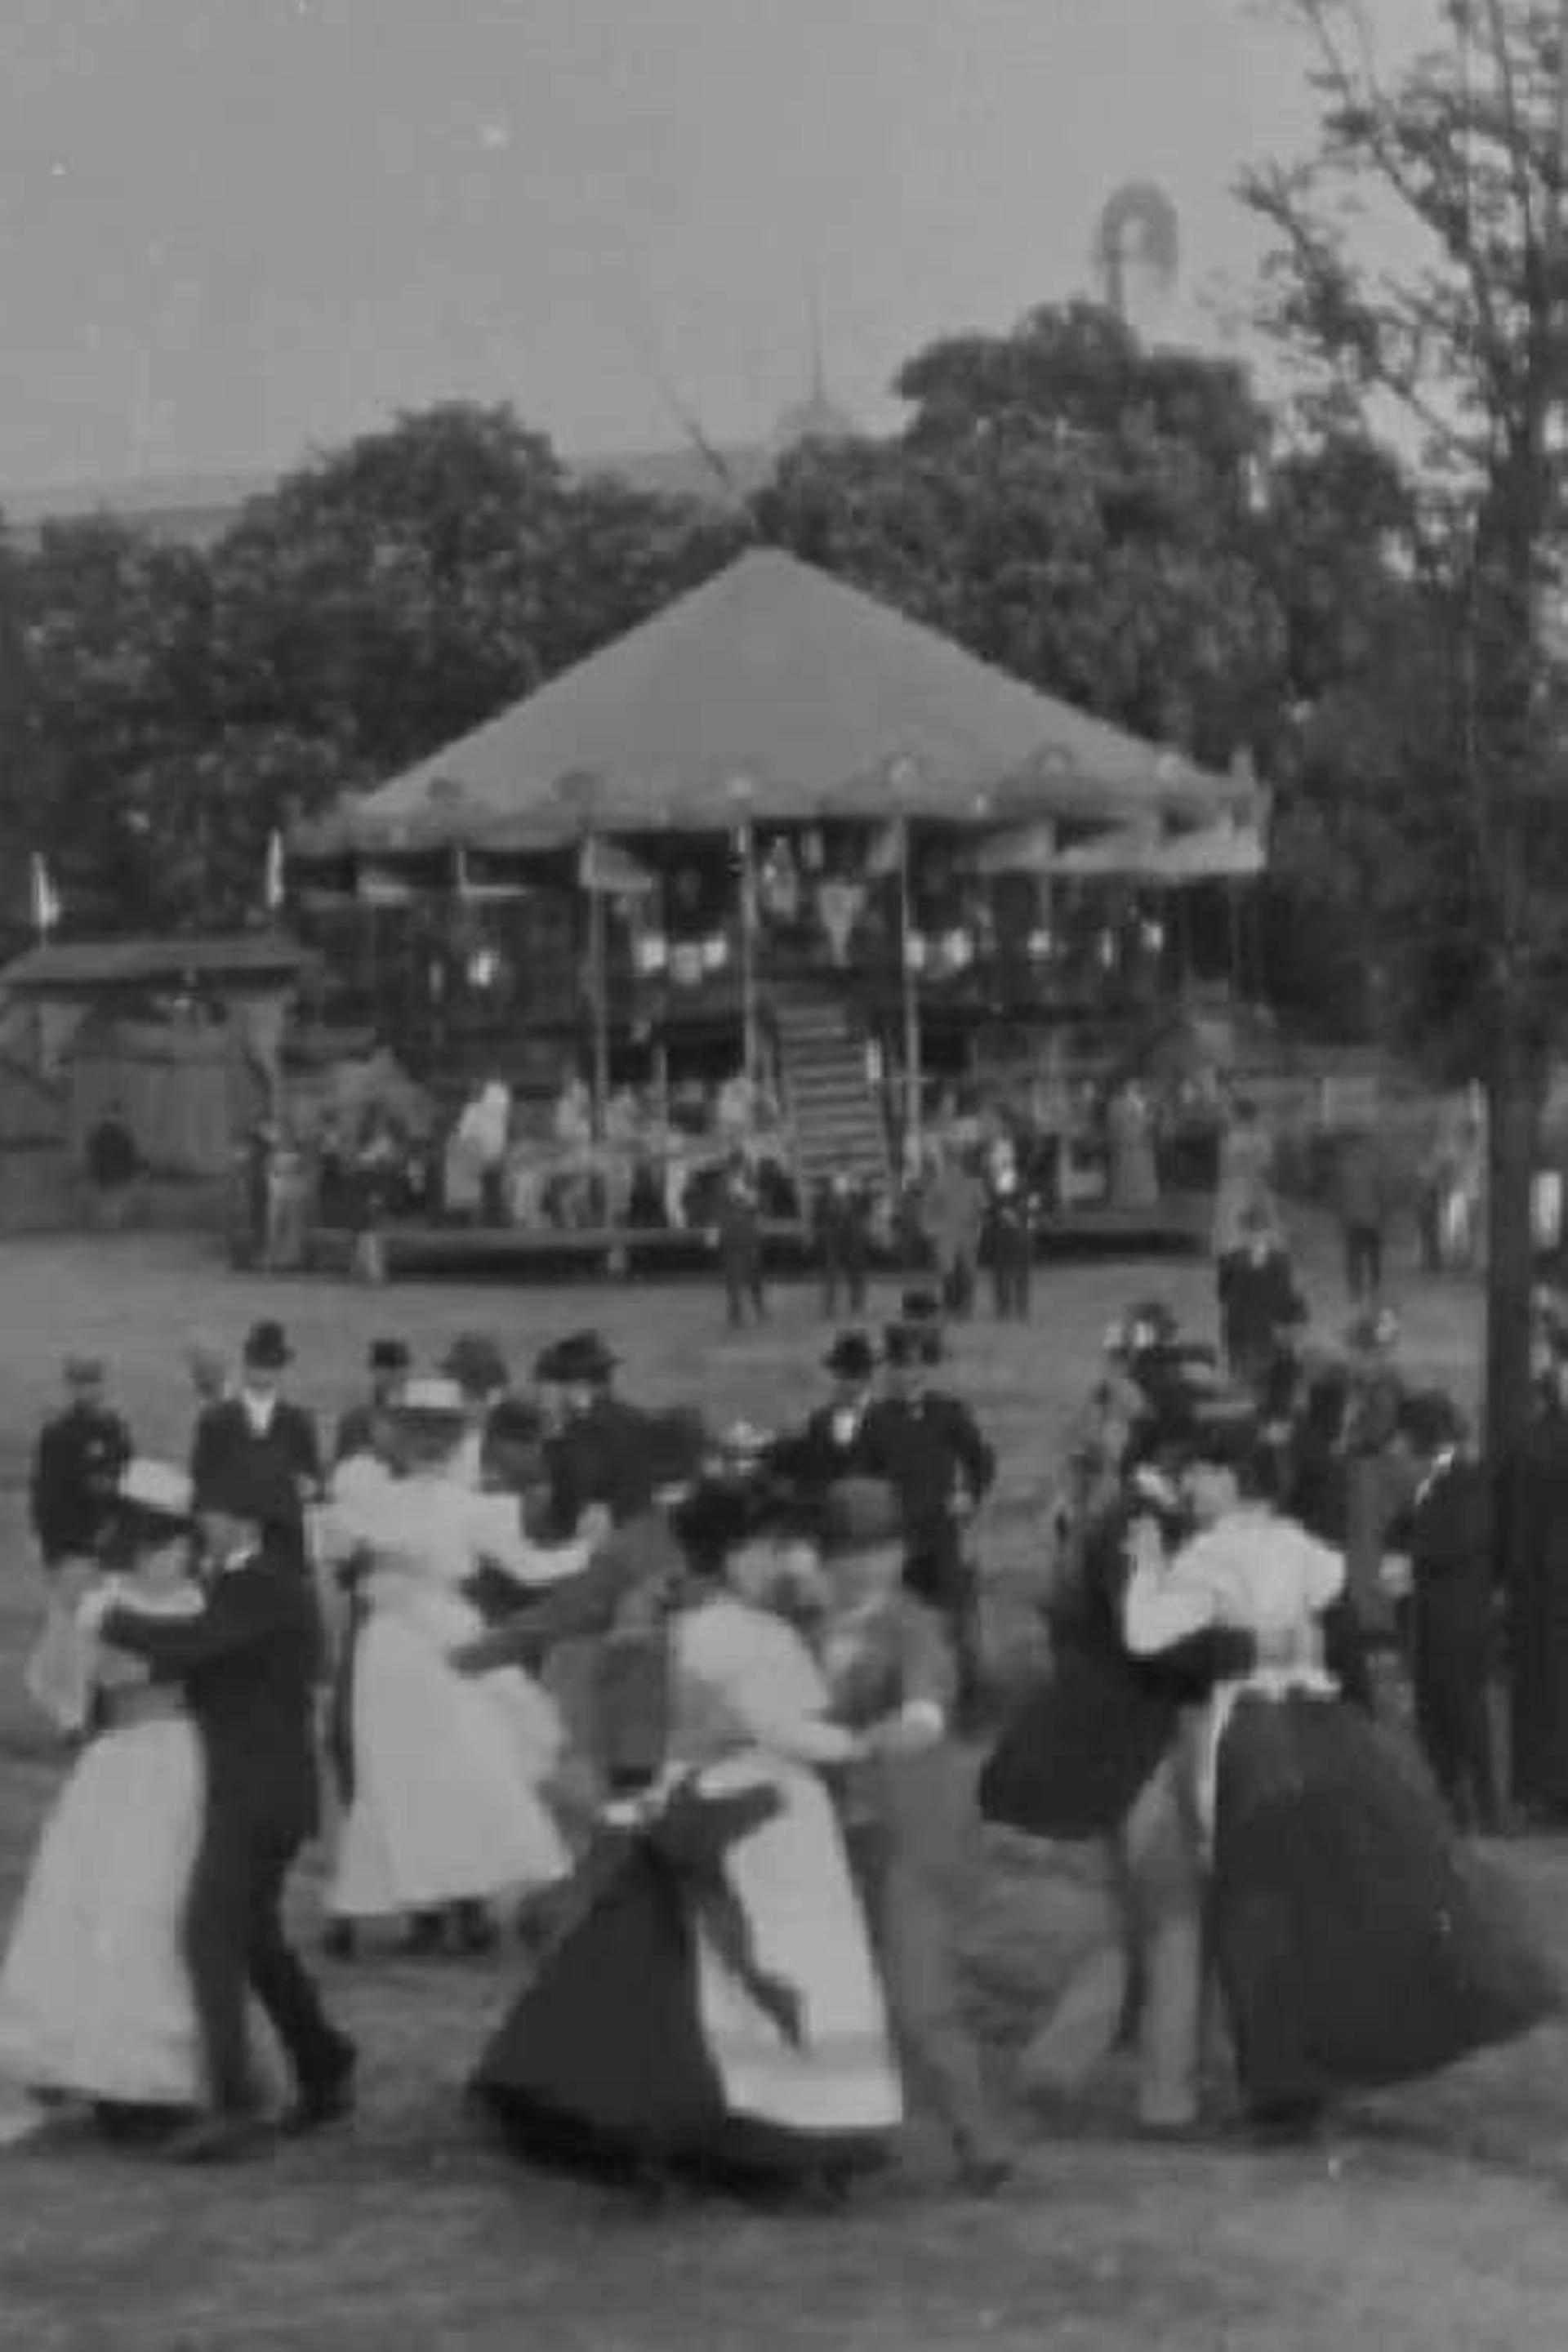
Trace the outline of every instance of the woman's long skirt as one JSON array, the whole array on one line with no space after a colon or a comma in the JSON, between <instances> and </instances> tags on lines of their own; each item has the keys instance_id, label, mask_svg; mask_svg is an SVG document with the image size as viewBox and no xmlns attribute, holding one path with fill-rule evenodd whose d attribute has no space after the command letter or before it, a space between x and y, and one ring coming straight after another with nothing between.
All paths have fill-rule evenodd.
<instances>
[{"instance_id":1,"label":"woman's long skirt","mask_svg":"<svg viewBox=\"0 0 1568 2352\"><path fill-rule=\"evenodd\" d=\"M637 1831L604 1831L563 1897L564 1921L480 2062L475 2084L523 2156L604 2170L648 2162L732 2178L856 2170L881 2161L902 2111L900 2085L869 1940L828 1798L810 1773L765 1775L740 1760L703 1774L700 1806L713 1825L709 1860L695 1853L689 1819L679 1850L656 1822ZM767 1819L725 1827L769 1781L774 1800Z\"/></svg>"},{"instance_id":2,"label":"woman's long skirt","mask_svg":"<svg viewBox=\"0 0 1568 2352\"><path fill-rule=\"evenodd\" d=\"M181 1940L185 1901L201 1832L205 1790L199 1739L188 1719L163 1717L108 1731L86 1747L64 1784L39 1838L0 1975L0 2079L26 2090L54 2092L130 2105L185 2107L201 2102L202 2065L196 2014Z\"/></svg>"},{"instance_id":3,"label":"woman's long skirt","mask_svg":"<svg viewBox=\"0 0 1568 2352\"><path fill-rule=\"evenodd\" d=\"M428 1624L373 1605L357 1635L353 1673L353 1798L343 1829L330 1908L341 1918L372 1918L545 1887L565 1875L568 1850L543 1791L560 1755L560 1723L549 1698L520 1669L468 1678L451 1667L446 1651L481 1629L478 1612L442 1595L440 1612L430 1601Z\"/></svg>"},{"instance_id":4,"label":"woman's long skirt","mask_svg":"<svg viewBox=\"0 0 1568 2352\"><path fill-rule=\"evenodd\" d=\"M1274 1697L1241 1696L1220 1740L1215 1790L1213 1913L1214 1948L1246 2097L1256 2110L1313 2105L1335 2091L1391 2085L1433 2074L1476 2051L1521 2036L1562 2006L1562 1979L1531 1935L1511 1887L1463 1846L1420 1762L1396 1738L1341 1700L1305 1695Z\"/></svg>"}]
</instances>

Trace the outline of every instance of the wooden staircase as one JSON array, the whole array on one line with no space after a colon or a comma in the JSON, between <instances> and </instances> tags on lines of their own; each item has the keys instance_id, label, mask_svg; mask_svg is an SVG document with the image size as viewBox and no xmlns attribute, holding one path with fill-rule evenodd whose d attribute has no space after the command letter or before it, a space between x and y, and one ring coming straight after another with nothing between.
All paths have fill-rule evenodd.
<instances>
[{"instance_id":1,"label":"wooden staircase","mask_svg":"<svg viewBox=\"0 0 1568 2352\"><path fill-rule=\"evenodd\" d=\"M839 1171L879 1190L887 1190L891 1180L889 1141L881 1107L868 1079L864 1041L853 1031L843 1006L827 992L800 987L775 995L773 1010L784 1106L795 1136L795 1172L805 1209L824 1180Z\"/></svg>"}]
</instances>

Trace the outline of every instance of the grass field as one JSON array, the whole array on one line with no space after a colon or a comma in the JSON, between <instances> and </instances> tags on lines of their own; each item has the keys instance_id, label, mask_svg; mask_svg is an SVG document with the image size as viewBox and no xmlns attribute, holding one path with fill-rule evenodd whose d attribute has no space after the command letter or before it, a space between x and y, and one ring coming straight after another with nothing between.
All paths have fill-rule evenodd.
<instances>
[{"instance_id":1,"label":"grass field","mask_svg":"<svg viewBox=\"0 0 1568 2352\"><path fill-rule=\"evenodd\" d=\"M1330 2148L1282 2155L1147 2150L1126 2137L1127 2084L1110 2077L1080 2110L1033 2116L1018 2187L990 2207L949 2201L933 2153L914 2137L908 2176L868 2193L845 2219L766 2217L703 2206L656 2220L506 2164L462 2114L458 2086L509 1985L505 1958L469 1965L374 1960L333 1975L332 1999L363 2046L363 2111L352 2132L230 2175L192 2176L63 2137L0 2156L0 2347L167 2352L482 2352L530 2343L547 2352L682 2346L691 2352L1049 2347L1184 2352L1311 2352L1354 2343L1400 2352L1548 2352L1564 2340L1568 2289L1568 2035L1552 2032L1425 2089L1359 2112ZM712 1293L694 1287L475 1289L416 1286L373 1296L334 1286L231 1278L191 1244L128 1238L113 1243L0 1247L0 1289L11 1338L0 1371L0 1920L6 1915L58 1768L20 1694L15 1668L33 1620L20 1496L27 1453L65 1348L102 1348L143 1445L183 1450L189 1415L180 1349L193 1325L236 1340L254 1314L279 1313L295 1339L300 1396L328 1412L353 1391L369 1338L398 1328L429 1353L464 1324L492 1329L521 1371L551 1335L595 1320L624 1352L627 1392L770 1423L805 1404L816 1387L822 1329L805 1290L781 1292L766 1330L726 1340ZM1037 1508L1110 1313L1151 1287L1205 1317L1205 1270L1067 1265L1045 1272L1032 1328L961 1332L953 1375L997 1440L1004 1467L985 1539L1001 1625L1018 1624ZM1097 1885L1085 1856L997 1843L973 1939L975 2001L1005 2086L1007 2049L1099 1925ZM1458 1287L1413 1285L1405 1304L1411 1355L1463 1384L1475 1356L1475 1298ZM1568 1936L1568 1853L1535 1844L1517 1852L1548 1914Z\"/></svg>"}]
</instances>

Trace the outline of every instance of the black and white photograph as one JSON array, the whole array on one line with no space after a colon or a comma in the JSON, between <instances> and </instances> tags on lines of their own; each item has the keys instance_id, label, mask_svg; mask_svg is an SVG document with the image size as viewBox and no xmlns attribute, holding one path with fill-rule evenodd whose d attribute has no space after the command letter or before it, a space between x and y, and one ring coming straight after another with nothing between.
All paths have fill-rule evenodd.
<instances>
[{"instance_id":1,"label":"black and white photograph","mask_svg":"<svg viewBox=\"0 0 1568 2352\"><path fill-rule=\"evenodd\" d=\"M1568 0L0 0L0 2352L1552 2352L1568 2328Z\"/></svg>"}]
</instances>

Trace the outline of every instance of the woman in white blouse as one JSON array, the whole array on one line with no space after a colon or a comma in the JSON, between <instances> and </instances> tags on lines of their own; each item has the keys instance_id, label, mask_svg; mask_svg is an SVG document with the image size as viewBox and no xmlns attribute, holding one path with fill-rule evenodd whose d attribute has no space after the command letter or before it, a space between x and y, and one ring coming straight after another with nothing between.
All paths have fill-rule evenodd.
<instances>
[{"instance_id":1,"label":"woman in white blouse","mask_svg":"<svg viewBox=\"0 0 1568 2352\"><path fill-rule=\"evenodd\" d=\"M411 1381L393 1422L403 1475L364 1460L343 1465L316 1530L323 1560L365 1559L352 1684L353 1785L328 1907L337 1923L415 1915L414 1948L430 1948L448 1911L454 1913L462 1942L479 1948L490 1939L488 1902L549 1886L569 1868L569 1855L544 1791L562 1753L562 1729L552 1700L519 1666L475 1680L456 1671L449 1654L484 1631L484 1618L465 1590L485 1565L529 1589L579 1572L587 1559L585 1544L539 1547L525 1535L516 1496L479 1492L467 1483L459 1457L465 1428L462 1392L448 1380Z\"/></svg>"},{"instance_id":2,"label":"woman in white blouse","mask_svg":"<svg viewBox=\"0 0 1568 2352\"><path fill-rule=\"evenodd\" d=\"M1169 1555L1152 1520L1138 1527L1123 1606L1123 1637L1134 1655L1153 1655L1210 1625L1252 1634L1257 1658L1251 1671L1216 1689L1189 1748L1194 1819L1212 1878L1213 1951L1230 2021L1243 2093L1255 2122L1292 2130L1314 2123L1333 2093L1414 2079L1531 2029L1559 2004L1557 1978L1523 1928L1510 1892L1462 1849L1413 1750L1342 1697L1323 1664L1322 1618L1344 1586L1344 1559L1276 1510L1269 1497L1269 1455L1246 1413L1215 1412L1198 1426L1183 1487L1197 1532Z\"/></svg>"}]
</instances>

